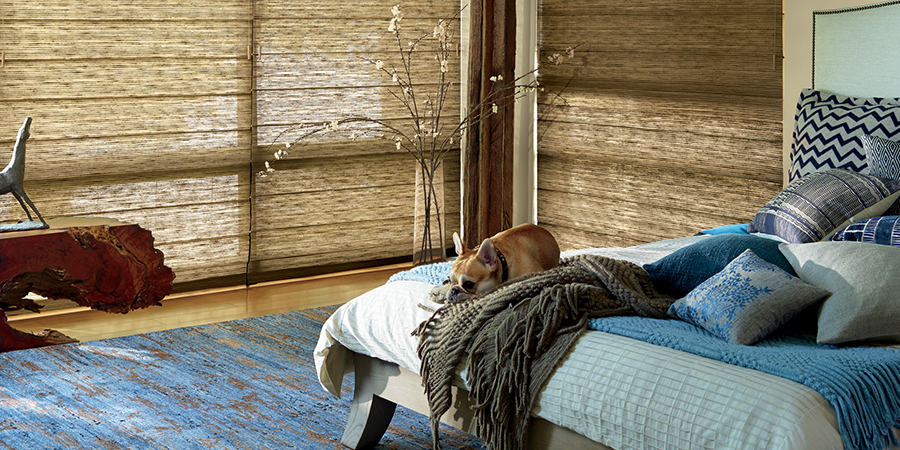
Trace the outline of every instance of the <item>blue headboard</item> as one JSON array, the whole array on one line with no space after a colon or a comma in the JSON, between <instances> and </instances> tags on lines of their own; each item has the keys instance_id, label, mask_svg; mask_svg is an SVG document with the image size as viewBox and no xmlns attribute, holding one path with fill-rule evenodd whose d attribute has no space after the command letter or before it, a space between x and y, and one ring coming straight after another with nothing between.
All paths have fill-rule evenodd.
<instances>
[{"instance_id":1,"label":"blue headboard","mask_svg":"<svg viewBox=\"0 0 900 450\"><path fill-rule=\"evenodd\" d=\"M893 0L865 6L813 12L813 88L855 97L900 97L900 0Z\"/></svg>"}]
</instances>

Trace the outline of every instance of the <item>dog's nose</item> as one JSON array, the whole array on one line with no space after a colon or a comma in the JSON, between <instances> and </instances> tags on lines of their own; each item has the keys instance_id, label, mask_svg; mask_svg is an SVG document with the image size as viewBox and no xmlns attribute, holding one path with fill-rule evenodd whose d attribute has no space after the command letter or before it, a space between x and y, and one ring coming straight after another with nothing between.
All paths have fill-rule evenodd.
<instances>
[{"instance_id":1,"label":"dog's nose","mask_svg":"<svg viewBox=\"0 0 900 450\"><path fill-rule=\"evenodd\" d=\"M468 299L468 293L458 286L453 286L448 292L446 298L448 302L459 302Z\"/></svg>"}]
</instances>

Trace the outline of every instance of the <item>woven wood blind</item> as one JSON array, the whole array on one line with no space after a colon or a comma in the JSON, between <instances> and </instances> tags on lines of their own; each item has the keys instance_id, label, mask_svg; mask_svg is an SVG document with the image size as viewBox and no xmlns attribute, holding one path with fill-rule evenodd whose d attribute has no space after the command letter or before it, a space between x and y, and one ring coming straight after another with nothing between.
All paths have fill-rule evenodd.
<instances>
[{"instance_id":1,"label":"woven wood blind","mask_svg":"<svg viewBox=\"0 0 900 450\"><path fill-rule=\"evenodd\" d=\"M166 254L166 264L174 269L182 286L209 278L244 282L248 245L250 178L248 167L250 144L250 61L246 58L248 6L244 0L208 4L170 0L133 0L122 2L99 0L3 0L0 49L5 55L0 77L0 141L9 149L25 116L34 117L28 146L25 189L44 217L101 216L137 223L153 232L156 246ZM11 195L0 198L0 217L7 223L25 219L24 213Z\"/></svg>"},{"instance_id":2,"label":"woven wood blind","mask_svg":"<svg viewBox=\"0 0 900 450\"><path fill-rule=\"evenodd\" d=\"M103 216L136 223L152 231L157 245L176 274L175 291L223 285L296 274L296 270L401 257L412 254L414 159L379 140L322 139L282 160L275 175L259 181L254 174L271 155L266 147L285 126L334 119L336 114L351 112L392 119L400 113L392 108L385 86L389 83L360 61L361 56L380 58L389 48L387 26L394 3L381 1L347 2L256 1L95 0L4 0L0 6L0 146L10 150L24 117L34 117L27 152L25 189L44 217ZM442 1L406 7L404 25L419 32L430 31L437 19L458 8L457 3ZM459 190L450 189L459 178L458 150L445 163L446 202L450 224L459 223ZM0 197L0 223L24 220L25 214L11 195ZM458 92L446 112L458 118Z\"/></svg>"},{"instance_id":3,"label":"woven wood blind","mask_svg":"<svg viewBox=\"0 0 900 450\"><path fill-rule=\"evenodd\" d=\"M564 248L629 245L693 234L708 227L750 221L757 210L782 188L781 135L782 131L781 0L709 1L618 0L599 2L583 0L544 0L540 10L542 69L547 90L539 97L538 221L552 230ZM547 56L583 42L573 57L558 65L547 64ZM561 92L566 104L554 97Z\"/></svg>"},{"instance_id":4,"label":"woven wood blind","mask_svg":"<svg viewBox=\"0 0 900 450\"><path fill-rule=\"evenodd\" d=\"M415 159L404 150L398 150L392 141L378 138L349 139L347 133L328 133L304 140L288 150L288 157L275 163L276 171L255 183L250 273L252 281L325 267L342 267L363 261L401 259L409 260L413 246ZM262 0L256 6L255 35L259 54L256 63L257 144L253 156L255 170L264 170L264 161L271 160L273 151L295 140L304 128L349 116L362 116L386 121L400 128L412 129L410 116L391 92L397 92L397 85L371 62L382 60L386 66L402 70L397 37L388 31L393 3L377 0L347 2L275 0ZM438 21L458 11L458 3L438 0L402 4L401 45L406 48L408 43L431 33ZM444 165L445 202L447 230L458 229L460 205L459 198L459 148L449 154ZM440 67L424 41L413 57L414 89L419 96L434 91ZM442 112L443 120L459 120L459 98L458 82ZM459 80L459 57L449 66L449 78Z\"/></svg>"}]
</instances>

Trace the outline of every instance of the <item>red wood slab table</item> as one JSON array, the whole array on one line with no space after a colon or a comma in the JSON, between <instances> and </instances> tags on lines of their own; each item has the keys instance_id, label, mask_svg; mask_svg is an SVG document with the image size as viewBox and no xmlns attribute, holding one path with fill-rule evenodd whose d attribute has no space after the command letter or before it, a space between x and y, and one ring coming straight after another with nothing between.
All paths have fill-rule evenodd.
<instances>
[{"instance_id":1,"label":"red wood slab table","mask_svg":"<svg viewBox=\"0 0 900 450\"><path fill-rule=\"evenodd\" d=\"M164 254L153 247L153 234L137 225L106 218L61 218L47 220L51 228L46 229L0 233L0 305L5 309L26 309L37 312L41 306L25 297L29 292L51 299L68 299L79 305L113 313L126 313L131 310L160 304L160 300L171 292L174 274L170 268L164 265ZM9 326L6 315L0 309L0 352L75 341L59 333L47 330L37 335L16 330Z\"/></svg>"}]
</instances>

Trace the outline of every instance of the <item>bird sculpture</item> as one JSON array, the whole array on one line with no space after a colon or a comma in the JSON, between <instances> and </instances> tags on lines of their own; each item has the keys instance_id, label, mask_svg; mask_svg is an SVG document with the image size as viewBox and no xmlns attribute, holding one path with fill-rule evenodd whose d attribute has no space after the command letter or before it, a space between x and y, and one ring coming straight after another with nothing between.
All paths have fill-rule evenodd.
<instances>
[{"instance_id":1,"label":"bird sculpture","mask_svg":"<svg viewBox=\"0 0 900 450\"><path fill-rule=\"evenodd\" d=\"M49 224L45 221L25 192L24 187L25 159L25 151L26 141L30 135L29 130L32 120L29 116L25 120L18 133L11 160L7 166L0 173L0 195L10 193L16 198L21 206L25 211L29 221L22 227L6 227L0 228L0 231L16 230L21 229L38 229L49 228ZM26 203L36 214L41 223L34 222Z\"/></svg>"}]
</instances>

